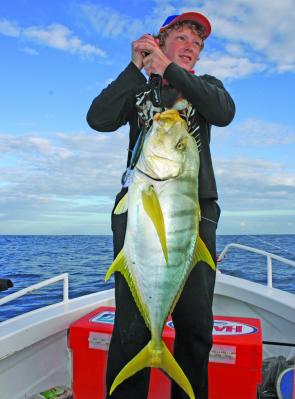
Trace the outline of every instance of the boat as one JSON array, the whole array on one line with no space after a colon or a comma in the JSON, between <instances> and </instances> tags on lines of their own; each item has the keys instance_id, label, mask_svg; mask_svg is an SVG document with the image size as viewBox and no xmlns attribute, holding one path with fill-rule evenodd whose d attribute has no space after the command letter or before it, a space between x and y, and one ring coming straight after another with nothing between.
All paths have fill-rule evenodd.
<instances>
[{"instance_id":1,"label":"boat","mask_svg":"<svg viewBox=\"0 0 295 399\"><path fill-rule=\"evenodd\" d=\"M0 399L20 399L29 398L52 387L59 386L66 386L71 388L73 383L72 379L73 357L68 342L68 337L70 326L82 317L102 306L114 306L114 290L111 289L71 299L68 294L68 274L63 274L7 295L0 299L1 306L18 298L48 285L63 281L63 300L58 303L37 309L1 322L0 327ZM281 262L286 266L295 267L295 262L274 254L253 247L232 243L226 246L221 253L218 260L222 262L230 257L233 248L243 251L253 252L266 258L267 281L266 285L229 275L218 271L216 281L213 305L214 314L231 317L239 317L259 319L262 327L263 345L263 358L283 356L287 359L295 358L295 295L273 287L273 260ZM227 399L222 397L217 399Z\"/></svg>"}]
</instances>

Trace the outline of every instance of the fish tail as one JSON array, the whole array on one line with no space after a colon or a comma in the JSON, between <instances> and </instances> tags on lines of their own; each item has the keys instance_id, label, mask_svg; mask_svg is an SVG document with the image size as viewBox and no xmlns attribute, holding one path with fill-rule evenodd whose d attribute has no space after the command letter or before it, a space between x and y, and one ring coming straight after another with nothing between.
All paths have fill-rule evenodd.
<instances>
[{"instance_id":1,"label":"fish tail","mask_svg":"<svg viewBox=\"0 0 295 399\"><path fill-rule=\"evenodd\" d=\"M153 340L152 340L122 369L115 379L110 390L110 394L124 381L139 371L146 367L155 367L160 368L167 374L186 392L190 399L196 399L191 385L181 368L163 341L161 341L159 349L155 347Z\"/></svg>"}]
</instances>

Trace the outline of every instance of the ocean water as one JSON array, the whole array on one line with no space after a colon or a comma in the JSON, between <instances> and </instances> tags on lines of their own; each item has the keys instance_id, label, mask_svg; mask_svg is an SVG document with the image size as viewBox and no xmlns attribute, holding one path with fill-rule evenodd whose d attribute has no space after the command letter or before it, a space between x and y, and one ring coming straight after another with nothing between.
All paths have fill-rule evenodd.
<instances>
[{"instance_id":1,"label":"ocean water","mask_svg":"<svg viewBox=\"0 0 295 399\"><path fill-rule=\"evenodd\" d=\"M0 298L36 283L63 273L69 273L69 297L73 298L92 293L113 287L113 278L107 283L103 282L106 271L112 262L112 236L12 236L8 236L0 236L0 278L8 278L13 281L14 287L6 291L0 293ZM225 259L217 265L222 272L235 276L266 284L267 279L266 258L260 255L235 249L231 249ZM233 242L258 248L295 261L295 235L261 235L257 236L243 235L217 236L217 253L221 252L225 245ZM22 297L0 307L0 321L46 305L62 301L62 281ZM273 286L295 294L295 268L273 260Z\"/></svg>"}]
</instances>

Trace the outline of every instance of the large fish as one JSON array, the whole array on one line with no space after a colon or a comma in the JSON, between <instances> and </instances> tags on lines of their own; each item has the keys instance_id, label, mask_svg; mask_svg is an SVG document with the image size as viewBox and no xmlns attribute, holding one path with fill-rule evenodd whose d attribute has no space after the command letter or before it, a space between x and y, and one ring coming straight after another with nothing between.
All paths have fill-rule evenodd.
<instances>
[{"instance_id":1,"label":"large fish","mask_svg":"<svg viewBox=\"0 0 295 399\"><path fill-rule=\"evenodd\" d=\"M128 221L124 246L107 272L106 279L115 271L120 271L124 276L147 326L151 332L151 340L119 373L113 383L109 394L123 381L145 367L160 367L186 392L190 399L195 398L191 385L184 373L162 340L162 333L166 320L176 304L191 270L199 260L205 261L215 270L215 265L208 250L198 235L198 229L200 218L200 211L198 199L199 152L195 140L188 132L187 125L176 110L168 110L155 115L152 126L148 132L126 196L120 201L115 210L117 214L124 212L128 209Z\"/></svg>"}]
</instances>

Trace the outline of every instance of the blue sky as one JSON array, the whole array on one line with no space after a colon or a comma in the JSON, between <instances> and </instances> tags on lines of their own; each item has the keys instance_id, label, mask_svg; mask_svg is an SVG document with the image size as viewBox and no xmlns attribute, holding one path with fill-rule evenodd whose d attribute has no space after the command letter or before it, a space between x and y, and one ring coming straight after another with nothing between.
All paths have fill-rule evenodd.
<instances>
[{"instance_id":1,"label":"blue sky","mask_svg":"<svg viewBox=\"0 0 295 399\"><path fill-rule=\"evenodd\" d=\"M128 127L124 126L114 133L98 133L89 128L85 119L87 111L94 97L123 70L130 60L130 43L144 33L156 33L166 16L186 11L199 11L204 13L212 22L212 34L208 40L196 68L196 74L211 74L222 80L236 102L237 112L233 123L225 128L212 128L212 150L222 212L218 234L272 234L295 233L295 117L294 106L295 72L295 9L293 0L277 2L246 0L195 1L153 0L88 1L4 0L0 4L0 78L1 82L0 101L0 234L110 234L110 214L115 194L120 190L120 177L125 167L128 142Z\"/></svg>"}]
</instances>

